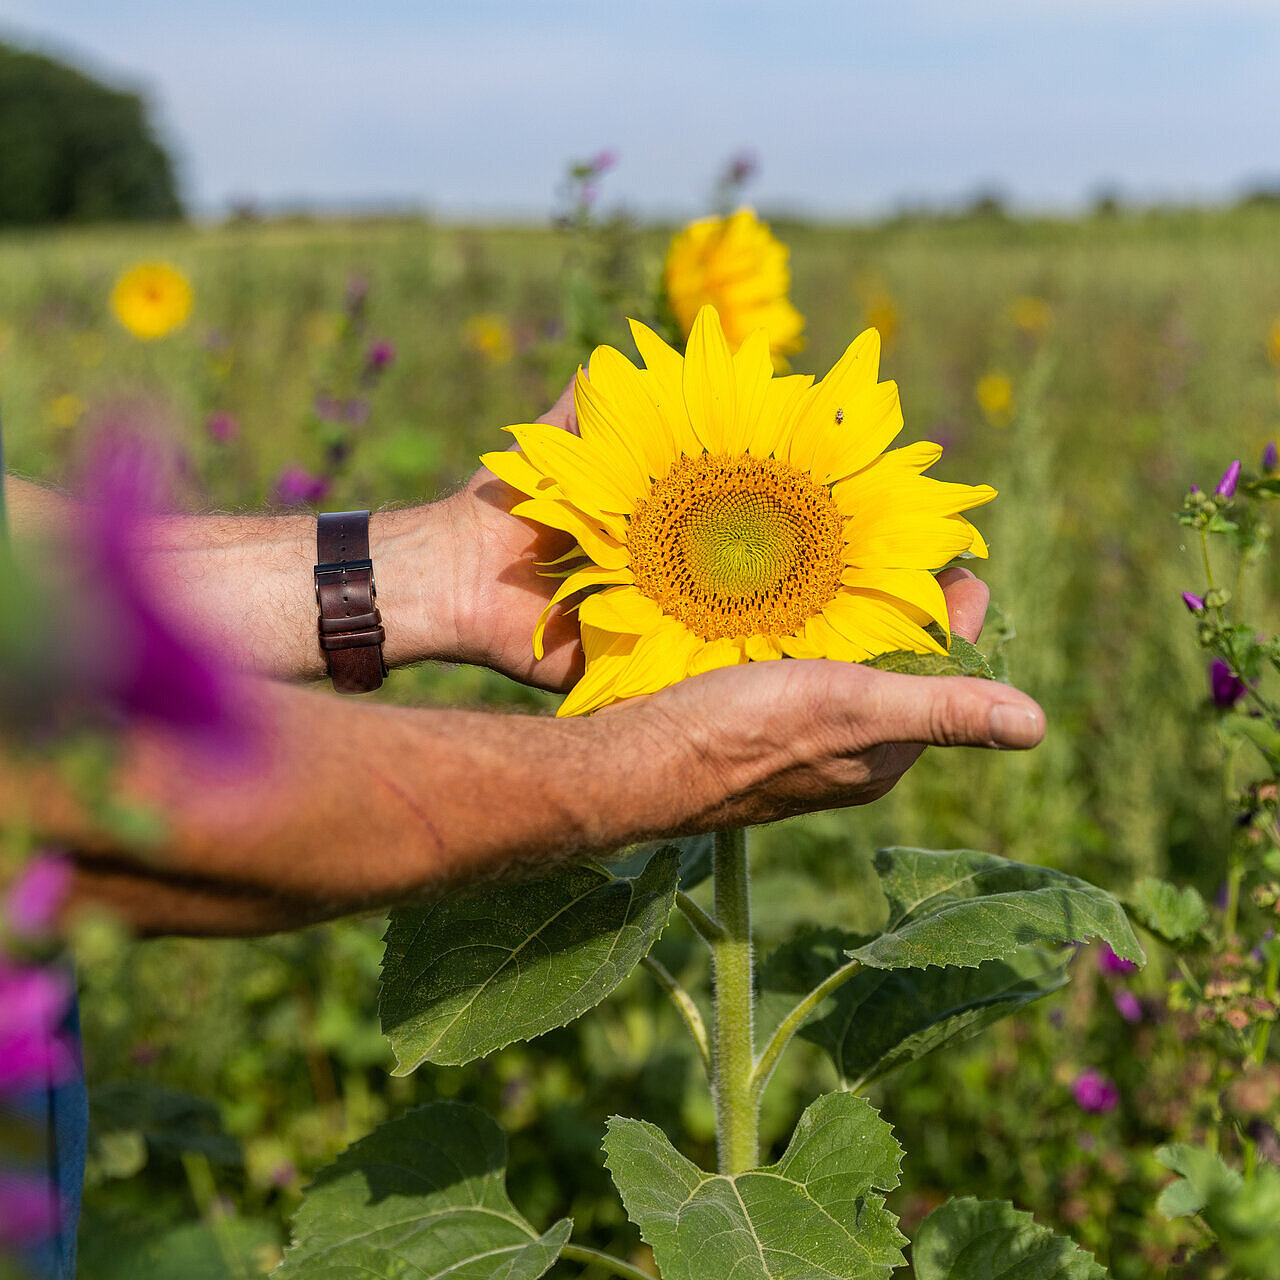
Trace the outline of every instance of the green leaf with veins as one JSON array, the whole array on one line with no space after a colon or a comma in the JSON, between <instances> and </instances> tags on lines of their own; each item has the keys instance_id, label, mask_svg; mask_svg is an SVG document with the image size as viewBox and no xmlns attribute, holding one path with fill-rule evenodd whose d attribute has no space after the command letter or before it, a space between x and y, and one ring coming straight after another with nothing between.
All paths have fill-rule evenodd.
<instances>
[{"instance_id":1,"label":"green leaf with veins","mask_svg":"<svg viewBox=\"0 0 1280 1280\"><path fill-rule=\"evenodd\" d=\"M973 968L861 969L821 1004L799 1034L828 1052L846 1088L856 1090L953 1040L971 1037L1000 1019L1059 989L1066 981L1069 958L1038 948L1023 948L1008 959L989 960ZM761 986L771 1010L777 1005L772 993L787 991L787 1010L845 962L845 950L863 940L834 930L801 935L772 954L761 969Z\"/></svg>"},{"instance_id":2,"label":"green leaf with veins","mask_svg":"<svg viewBox=\"0 0 1280 1280\"><path fill-rule=\"evenodd\" d=\"M1111 895L1080 879L1052 869L1013 862L973 850L935 851L906 848L878 850L873 863L890 907L887 925L877 938L847 953L869 967L894 969L952 965L973 967L992 959L1008 959L1024 946L1081 942L1097 936L1108 943L1119 957L1143 964L1146 958L1119 903Z\"/></svg>"},{"instance_id":3,"label":"green leaf with veins","mask_svg":"<svg viewBox=\"0 0 1280 1280\"><path fill-rule=\"evenodd\" d=\"M1126 901L1132 915L1145 927L1169 944L1176 946L1189 944L1201 936L1209 918L1209 909L1200 894L1191 885L1180 889L1167 882L1149 877L1137 882Z\"/></svg>"},{"instance_id":4,"label":"green leaf with veins","mask_svg":"<svg viewBox=\"0 0 1280 1280\"><path fill-rule=\"evenodd\" d=\"M433 1102L386 1123L342 1153L334 1163L321 1170L305 1194L293 1222L293 1242L273 1276L280 1280L483 1280L537 1280L552 1266L569 1236L572 1222L564 1218L540 1236L517 1211L505 1192L506 1137L496 1123L477 1108L453 1102Z\"/></svg>"},{"instance_id":5,"label":"green leaf with veins","mask_svg":"<svg viewBox=\"0 0 1280 1280\"><path fill-rule=\"evenodd\" d=\"M424 1062L459 1065L570 1022L603 1000L626 978L659 938L672 909L679 871L677 851L669 847L654 855L637 878L618 878L592 865L562 866L549 875L521 882L485 886L447 895L430 904L392 911L387 931L379 1010L382 1025L397 1058L396 1074L406 1074Z\"/></svg>"},{"instance_id":6,"label":"green leaf with veins","mask_svg":"<svg viewBox=\"0 0 1280 1280\"><path fill-rule=\"evenodd\" d=\"M902 1152L889 1126L866 1100L843 1092L822 1096L805 1111L782 1158L776 1164L730 1176L706 1173L676 1151L662 1131L648 1122L612 1117L605 1142L606 1161L628 1213L653 1251L664 1280L882 1280L904 1262L900 1247L905 1241L883 1199L897 1185Z\"/></svg>"},{"instance_id":7,"label":"green leaf with veins","mask_svg":"<svg viewBox=\"0 0 1280 1280\"><path fill-rule=\"evenodd\" d=\"M1069 1240L1036 1223L1030 1214L1004 1201L980 1201L969 1197L951 1200L931 1213L918 1228L913 1245L913 1264L916 1280L1107 1280L1107 1272L1093 1257Z\"/></svg>"},{"instance_id":8,"label":"green leaf with veins","mask_svg":"<svg viewBox=\"0 0 1280 1280\"><path fill-rule=\"evenodd\" d=\"M952 635L949 652L945 654L919 653L903 650L890 652L865 660L862 664L876 669L905 674L933 676L971 676L995 680L995 674L988 660L978 648L958 635Z\"/></svg>"}]
</instances>

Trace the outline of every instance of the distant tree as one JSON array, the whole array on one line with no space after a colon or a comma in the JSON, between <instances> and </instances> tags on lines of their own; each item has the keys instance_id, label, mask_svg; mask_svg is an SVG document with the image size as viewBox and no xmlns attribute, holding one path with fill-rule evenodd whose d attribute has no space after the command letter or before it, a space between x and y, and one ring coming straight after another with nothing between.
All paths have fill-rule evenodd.
<instances>
[{"instance_id":1,"label":"distant tree","mask_svg":"<svg viewBox=\"0 0 1280 1280\"><path fill-rule=\"evenodd\" d=\"M109 220L162 220L183 216L170 159L155 137L141 97L105 85L53 59L0 44L0 225Z\"/></svg>"}]
</instances>

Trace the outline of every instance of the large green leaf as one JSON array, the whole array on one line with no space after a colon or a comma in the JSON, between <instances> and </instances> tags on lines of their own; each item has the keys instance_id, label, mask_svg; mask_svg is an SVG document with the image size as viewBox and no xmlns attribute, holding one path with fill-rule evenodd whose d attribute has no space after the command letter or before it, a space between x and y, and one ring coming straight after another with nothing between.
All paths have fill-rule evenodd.
<instances>
[{"instance_id":1,"label":"large green leaf","mask_svg":"<svg viewBox=\"0 0 1280 1280\"><path fill-rule=\"evenodd\" d=\"M564 866L547 876L519 883L493 885L446 896L428 905L393 911L387 931L379 1009L382 1025L397 1058L396 1074L407 1074L425 1061L461 1065L517 1040L528 1039L573 1020L608 996L649 951L666 924L673 905L678 875L677 852L668 848L655 855L636 879L616 878L595 865Z\"/></svg>"},{"instance_id":2,"label":"large green leaf","mask_svg":"<svg viewBox=\"0 0 1280 1280\"><path fill-rule=\"evenodd\" d=\"M1007 959L1027 945L1078 942L1100 936L1120 957L1144 964L1146 959L1121 906L1112 896L1084 881L1049 868L1021 864L971 850L941 851L893 848L879 851L873 861L889 906L888 922L877 938L847 953L867 966L888 969L951 965L972 967L993 959Z\"/></svg>"},{"instance_id":3,"label":"large green leaf","mask_svg":"<svg viewBox=\"0 0 1280 1280\"><path fill-rule=\"evenodd\" d=\"M663 1280L881 1280L904 1261L899 1247L906 1242L881 1194L897 1186L902 1152L889 1126L865 1099L838 1092L821 1097L804 1112L784 1156L774 1165L731 1176L706 1173L677 1152L662 1132L651 1123L617 1117L610 1120L605 1145L607 1163L629 1215L653 1249Z\"/></svg>"},{"instance_id":4,"label":"large green leaf","mask_svg":"<svg viewBox=\"0 0 1280 1280\"><path fill-rule=\"evenodd\" d=\"M1200 938L1209 919L1209 909L1200 894L1190 885L1179 889L1170 883L1154 878L1144 878L1135 885L1128 899L1129 908L1136 919L1149 930L1172 946L1190 945Z\"/></svg>"},{"instance_id":5,"label":"large green leaf","mask_svg":"<svg viewBox=\"0 0 1280 1280\"><path fill-rule=\"evenodd\" d=\"M951 1200L929 1215L918 1229L913 1246L913 1266L917 1280L1107 1280L1107 1272L1094 1258L1071 1241L1035 1223L1030 1213L1018 1210L1006 1201L980 1201L970 1197Z\"/></svg>"},{"instance_id":6,"label":"large green leaf","mask_svg":"<svg viewBox=\"0 0 1280 1280\"><path fill-rule=\"evenodd\" d=\"M860 969L820 1006L799 1034L827 1051L847 1088L857 1089L953 1040L967 1038L1026 1005L1059 989L1067 980L1065 958L1038 948L1023 948L1007 960L989 960L974 968ZM777 1011L771 994L786 992L790 1006L845 963L845 952L861 940L838 931L803 934L771 955L761 970L761 991L771 1010Z\"/></svg>"},{"instance_id":7,"label":"large green leaf","mask_svg":"<svg viewBox=\"0 0 1280 1280\"><path fill-rule=\"evenodd\" d=\"M710 834L702 834L650 842L629 848L621 858L608 860L608 869L617 877L635 877L641 873L655 854L671 847L678 852L680 866L679 887L686 892L709 878L712 873L712 858L715 838Z\"/></svg>"},{"instance_id":8,"label":"large green leaf","mask_svg":"<svg viewBox=\"0 0 1280 1280\"><path fill-rule=\"evenodd\" d=\"M534 1280L549 1270L568 1238L572 1223L564 1218L541 1236L518 1213L505 1191L506 1138L497 1124L477 1108L453 1102L434 1102L383 1125L344 1152L320 1173L305 1195L293 1223L293 1243L274 1275L279 1280Z\"/></svg>"}]
</instances>

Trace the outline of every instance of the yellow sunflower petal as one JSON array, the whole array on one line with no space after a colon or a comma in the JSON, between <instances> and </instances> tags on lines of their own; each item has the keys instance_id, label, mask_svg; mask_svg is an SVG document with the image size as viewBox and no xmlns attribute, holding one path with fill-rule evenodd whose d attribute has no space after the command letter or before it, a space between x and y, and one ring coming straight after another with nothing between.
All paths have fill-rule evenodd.
<instances>
[{"instance_id":1,"label":"yellow sunflower petal","mask_svg":"<svg viewBox=\"0 0 1280 1280\"><path fill-rule=\"evenodd\" d=\"M888 522L912 523L923 516L954 515L989 502L998 495L992 486L949 483L906 473L878 473L878 468L870 468L833 488L833 497L842 514L856 517L866 525Z\"/></svg>"},{"instance_id":2,"label":"yellow sunflower petal","mask_svg":"<svg viewBox=\"0 0 1280 1280\"><path fill-rule=\"evenodd\" d=\"M897 568L938 569L960 553L973 548L975 529L959 516L943 516L884 523L872 530L862 529L857 518L846 523L846 544L842 553L843 563L864 568Z\"/></svg>"},{"instance_id":3,"label":"yellow sunflower petal","mask_svg":"<svg viewBox=\"0 0 1280 1280\"><path fill-rule=\"evenodd\" d=\"M929 620L936 622L949 636L949 616L943 590L932 573L926 570L870 568L849 568L842 573L841 582L847 588L857 593L870 592L891 597L914 606Z\"/></svg>"},{"instance_id":4,"label":"yellow sunflower petal","mask_svg":"<svg viewBox=\"0 0 1280 1280\"><path fill-rule=\"evenodd\" d=\"M508 428L536 468L555 479L567 497L577 505L596 515L629 513L634 507L637 495L627 490L617 477L619 460L606 449L591 447L583 440L557 427L536 423L515 426Z\"/></svg>"},{"instance_id":5,"label":"yellow sunflower petal","mask_svg":"<svg viewBox=\"0 0 1280 1280\"><path fill-rule=\"evenodd\" d=\"M900 650L922 653L944 654L946 650L920 626L905 616L890 599L842 592L824 608L821 617L850 643L872 655Z\"/></svg>"},{"instance_id":6,"label":"yellow sunflower petal","mask_svg":"<svg viewBox=\"0 0 1280 1280\"><path fill-rule=\"evenodd\" d=\"M752 635L745 638L744 646L747 657L754 661L765 661L783 658L783 650L779 638L771 635Z\"/></svg>"},{"instance_id":7,"label":"yellow sunflower petal","mask_svg":"<svg viewBox=\"0 0 1280 1280\"><path fill-rule=\"evenodd\" d=\"M782 636L779 641L785 656L795 659L819 659L827 656L819 646L803 636Z\"/></svg>"},{"instance_id":8,"label":"yellow sunflower petal","mask_svg":"<svg viewBox=\"0 0 1280 1280\"><path fill-rule=\"evenodd\" d=\"M602 630L623 634L645 635L660 627L667 619L655 603L633 586L620 586L604 590L588 597L581 605L579 615L583 622Z\"/></svg>"},{"instance_id":9,"label":"yellow sunflower petal","mask_svg":"<svg viewBox=\"0 0 1280 1280\"><path fill-rule=\"evenodd\" d=\"M660 478L668 472L678 453L671 425L660 411L651 394L652 385L622 353L611 347L602 346L592 354L590 368L593 379L591 383L598 399L613 420L626 425L626 429L634 436L644 469L650 477Z\"/></svg>"},{"instance_id":10,"label":"yellow sunflower petal","mask_svg":"<svg viewBox=\"0 0 1280 1280\"><path fill-rule=\"evenodd\" d=\"M733 358L733 367L736 386L736 409L733 421L725 435L725 451L734 454L746 452L749 444L756 435L757 426L767 398L773 371L768 332L759 328L746 338Z\"/></svg>"},{"instance_id":11,"label":"yellow sunflower petal","mask_svg":"<svg viewBox=\"0 0 1280 1280\"><path fill-rule=\"evenodd\" d=\"M620 699L653 693L683 679L688 670L689 659L705 643L679 623L665 618L660 629L640 638L615 683L615 697Z\"/></svg>"},{"instance_id":12,"label":"yellow sunflower petal","mask_svg":"<svg viewBox=\"0 0 1280 1280\"><path fill-rule=\"evenodd\" d=\"M629 322L635 343L646 368L646 381L653 393L652 397L661 415L671 430L677 449L683 454L696 455L702 452L702 446L692 428L684 400L683 383L684 358L648 328L639 322L633 320Z\"/></svg>"},{"instance_id":13,"label":"yellow sunflower petal","mask_svg":"<svg viewBox=\"0 0 1280 1280\"><path fill-rule=\"evenodd\" d=\"M539 616L533 635L533 650L536 659L541 660L544 656L543 638L546 624L554 607L575 592L591 587L631 583L635 579L627 568L609 569L596 565L588 565L569 574L557 589Z\"/></svg>"},{"instance_id":14,"label":"yellow sunflower petal","mask_svg":"<svg viewBox=\"0 0 1280 1280\"><path fill-rule=\"evenodd\" d=\"M615 686L639 641L639 637L612 634L584 625L581 630L586 663L585 673L567 696L557 711L558 718L586 714L616 700Z\"/></svg>"},{"instance_id":15,"label":"yellow sunflower petal","mask_svg":"<svg viewBox=\"0 0 1280 1280\"><path fill-rule=\"evenodd\" d=\"M500 479L512 487L530 496L551 496L558 487L553 479L545 475L532 465L524 454L517 450L487 452L480 457L480 462Z\"/></svg>"},{"instance_id":16,"label":"yellow sunflower petal","mask_svg":"<svg viewBox=\"0 0 1280 1280\"><path fill-rule=\"evenodd\" d=\"M814 384L812 375L792 375L785 377L776 377L768 384L764 405L752 438L748 443L749 452L758 457L767 457L779 451L780 442L785 439L791 423L804 402L804 393Z\"/></svg>"},{"instance_id":17,"label":"yellow sunflower petal","mask_svg":"<svg viewBox=\"0 0 1280 1280\"><path fill-rule=\"evenodd\" d=\"M987 558L989 553L987 544L979 530L961 517L956 517L962 524L967 525L971 533L971 543L967 549L972 555L982 558Z\"/></svg>"},{"instance_id":18,"label":"yellow sunflower petal","mask_svg":"<svg viewBox=\"0 0 1280 1280\"><path fill-rule=\"evenodd\" d=\"M814 451L812 473L826 483L831 483L857 472L882 453L903 429L903 421L897 385L894 381L886 381L851 401L839 426L818 441Z\"/></svg>"},{"instance_id":19,"label":"yellow sunflower petal","mask_svg":"<svg viewBox=\"0 0 1280 1280\"><path fill-rule=\"evenodd\" d=\"M691 676L715 669L735 665L745 664L748 659L741 641L726 638L705 643L693 653L688 663L687 674Z\"/></svg>"},{"instance_id":20,"label":"yellow sunflower petal","mask_svg":"<svg viewBox=\"0 0 1280 1280\"><path fill-rule=\"evenodd\" d=\"M736 409L736 382L732 357L715 308L707 304L699 310L689 337L684 366L683 385L685 403L694 432L709 453L718 454L726 451L726 440L732 426Z\"/></svg>"},{"instance_id":21,"label":"yellow sunflower petal","mask_svg":"<svg viewBox=\"0 0 1280 1280\"><path fill-rule=\"evenodd\" d=\"M815 656L842 661L857 662L873 655L871 650L854 642L834 627L822 613L808 619L803 628L803 637L816 651Z\"/></svg>"},{"instance_id":22,"label":"yellow sunflower petal","mask_svg":"<svg viewBox=\"0 0 1280 1280\"><path fill-rule=\"evenodd\" d=\"M641 494L647 489L650 477L643 452L630 423L613 413L580 367L574 379L575 408L582 439L600 458L608 460L612 480L628 494Z\"/></svg>"},{"instance_id":23,"label":"yellow sunflower petal","mask_svg":"<svg viewBox=\"0 0 1280 1280\"><path fill-rule=\"evenodd\" d=\"M593 520L565 501L534 497L512 507L512 514L569 533L595 563L608 568L619 568L629 564L629 554L624 542L608 533L609 524Z\"/></svg>"}]
</instances>

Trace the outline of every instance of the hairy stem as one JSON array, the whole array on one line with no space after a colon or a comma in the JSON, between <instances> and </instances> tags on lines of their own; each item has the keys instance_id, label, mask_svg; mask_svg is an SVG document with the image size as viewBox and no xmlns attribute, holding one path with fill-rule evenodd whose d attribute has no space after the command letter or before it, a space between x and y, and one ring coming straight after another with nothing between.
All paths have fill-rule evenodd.
<instances>
[{"instance_id":1,"label":"hairy stem","mask_svg":"<svg viewBox=\"0 0 1280 1280\"><path fill-rule=\"evenodd\" d=\"M716 1104L718 1170L723 1174L735 1174L755 1166L758 1159L758 1098L753 1086L754 1064L753 1033L753 974L749 876L745 831L735 830L716 834L713 858L715 912L722 936L712 944L714 980L713 1089Z\"/></svg>"},{"instance_id":2,"label":"hairy stem","mask_svg":"<svg viewBox=\"0 0 1280 1280\"><path fill-rule=\"evenodd\" d=\"M753 1087L757 1104L783 1052L806 1019L825 998L853 977L861 967L861 961L851 960L830 975L799 1002L782 1021L757 1061L753 1073Z\"/></svg>"},{"instance_id":3,"label":"hairy stem","mask_svg":"<svg viewBox=\"0 0 1280 1280\"><path fill-rule=\"evenodd\" d=\"M695 932L712 949L724 935L724 931L720 924L705 912L689 895L682 891L676 891L676 905Z\"/></svg>"},{"instance_id":4,"label":"hairy stem","mask_svg":"<svg viewBox=\"0 0 1280 1280\"><path fill-rule=\"evenodd\" d=\"M652 1275L612 1255L582 1246L567 1244L561 1249L560 1258L588 1265L605 1268L623 1280L654 1280Z\"/></svg>"},{"instance_id":5,"label":"hairy stem","mask_svg":"<svg viewBox=\"0 0 1280 1280\"><path fill-rule=\"evenodd\" d=\"M710 1079L712 1074L712 1063L709 1039L701 1014L691 995L657 959L649 954L640 962L667 993L683 1019L697 1048L704 1070Z\"/></svg>"}]
</instances>

